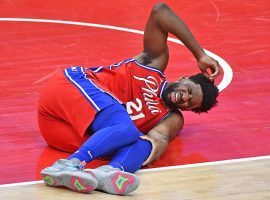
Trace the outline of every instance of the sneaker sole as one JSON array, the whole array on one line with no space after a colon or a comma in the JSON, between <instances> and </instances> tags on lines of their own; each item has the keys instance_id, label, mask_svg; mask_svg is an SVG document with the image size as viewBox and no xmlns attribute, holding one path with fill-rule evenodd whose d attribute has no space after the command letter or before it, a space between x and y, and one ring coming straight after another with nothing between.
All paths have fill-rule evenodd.
<instances>
[{"instance_id":1,"label":"sneaker sole","mask_svg":"<svg viewBox=\"0 0 270 200\"><path fill-rule=\"evenodd\" d=\"M125 172L119 171L108 174L106 177L102 178L103 184L96 189L103 191L104 191L110 194L122 195L126 195L131 192L135 190L139 187L140 182L138 178L137 179L135 175ZM95 170L87 170L86 168L85 172L95 175Z\"/></svg>"},{"instance_id":2,"label":"sneaker sole","mask_svg":"<svg viewBox=\"0 0 270 200\"><path fill-rule=\"evenodd\" d=\"M119 195L125 195L137 189L139 185L140 184L137 184L133 185L133 184L135 181L135 177L133 175L124 173L125 172L116 172L112 178L111 177L111 182L114 188L115 193Z\"/></svg>"},{"instance_id":3,"label":"sneaker sole","mask_svg":"<svg viewBox=\"0 0 270 200\"><path fill-rule=\"evenodd\" d=\"M41 174L46 185L54 187L63 186L64 186L74 191L82 193L89 193L97 188L98 184L97 180L91 176L84 176L87 174L80 174L83 172L70 172L66 171L64 172L54 172L48 173L50 172L45 173L41 173Z\"/></svg>"}]
</instances>

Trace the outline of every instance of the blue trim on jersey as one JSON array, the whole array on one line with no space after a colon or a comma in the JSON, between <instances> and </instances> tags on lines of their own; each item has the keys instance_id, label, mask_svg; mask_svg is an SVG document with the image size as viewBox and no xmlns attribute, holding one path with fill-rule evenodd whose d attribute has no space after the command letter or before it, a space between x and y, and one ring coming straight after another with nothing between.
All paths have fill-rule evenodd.
<instances>
[{"instance_id":1,"label":"blue trim on jersey","mask_svg":"<svg viewBox=\"0 0 270 200\"><path fill-rule=\"evenodd\" d=\"M81 78L85 76L84 75L83 73L79 73L79 72L81 69L81 67L71 67L73 68L68 68L64 70L65 75L79 90L91 104L97 111L98 111L102 110L96 104L94 101L88 94L89 90L88 92L86 88L85 90L85 85L90 83L86 83L86 81L88 80Z\"/></svg>"},{"instance_id":2,"label":"blue trim on jersey","mask_svg":"<svg viewBox=\"0 0 270 200\"><path fill-rule=\"evenodd\" d=\"M104 66L101 66L97 68L92 68L94 69L90 68L94 71L92 72L96 72L94 73L102 71L103 67Z\"/></svg>"},{"instance_id":3,"label":"blue trim on jersey","mask_svg":"<svg viewBox=\"0 0 270 200\"><path fill-rule=\"evenodd\" d=\"M121 102L111 94L103 90L96 85L95 84L91 79L87 78L87 75L82 67L72 67L64 70L65 75L71 83L75 85L83 95L90 103L95 109L97 111L99 111L108 106L114 103L114 99L118 101L118 103L122 104L122 102Z\"/></svg>"},{"instance_id":4,"label":"blue trim on jersey","mask_svg":"<svg viewBox=\"0 0 270 200\"><path fill-rule=\"evenodd\" d=\"M168 81L164 81L162 84L162 86L159 97L162 99L162 96L165 90L166 84L167 86Z\"/></svg>"},{"instance_id":5,"label":"blue trim on jersey","mask_svg":"<svg viewBox=\"0 0 270 200\"><path fill-rule=\"evenodd\" d=\"M93 67L95 66L86 68L83 69L90 70L95 73L102 72L103 69L108 67L103 66L95 67Z\"/></svg>"}]
</instances>

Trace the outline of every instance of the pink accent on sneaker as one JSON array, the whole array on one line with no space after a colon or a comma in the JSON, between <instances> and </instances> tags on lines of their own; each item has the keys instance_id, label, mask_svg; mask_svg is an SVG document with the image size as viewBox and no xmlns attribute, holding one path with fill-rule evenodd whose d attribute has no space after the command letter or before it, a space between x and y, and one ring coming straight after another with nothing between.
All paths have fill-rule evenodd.
<instances>
[{"instance_id":1,"label":"pink accent on sneaker","mask_svg":"<svg viewBox=\"0 0 270 200\"><path fill-rule=\"evenodd\" d=\"M83 193L88 193L94 190L94 187L92 185L88 185L84 183L83 182L81 179L74 177L72 177L71 180L72 181L70 181L74 191L80 192ZM85 188L86 189L78 189L75 184L76 184L77 181L80 185L81 186Z\"/></svg>"},{"instance_id":2,"label":"pink accent on sneaker","mask_svg":"<svg viewBox=\"0 0 270 200\"><path fill-rule=\"evenodd\" d=\"M118 172L117 172L111 180L111 182L116 192L116 193L121 194L123 194L125 191L126 187L130 184L132 184L135 180L135 179L132 175L126 174L120 171ZM116 181L118 180L119 176L121 176L123 178L129 179L125 182L124 182L120 190L118 189Z\"/></svg>"}]
</instances>

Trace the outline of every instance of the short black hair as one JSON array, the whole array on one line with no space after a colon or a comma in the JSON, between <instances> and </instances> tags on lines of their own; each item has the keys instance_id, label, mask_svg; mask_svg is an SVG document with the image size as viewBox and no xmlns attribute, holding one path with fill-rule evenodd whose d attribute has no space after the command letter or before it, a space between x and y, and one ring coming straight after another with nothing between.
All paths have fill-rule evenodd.
<instances>
[{"instance_id":1,"label":"short black hair","mask_svg":"<svg viewBox=\"0 0 270 200\"><path fill-rule=\"evenodd\" d=\"M202 102L200 107L191 109L191 111L196 113L199 114L205 112L207 113L212 107L216 106L218 102L216 99L219 93L219 92L218 88L214 85L214 82L212 82L201 73L198 73L198 74L191 76L188 78L196 84L198 84L201 86L203 97Z\"/></svg>"}]
</instances>

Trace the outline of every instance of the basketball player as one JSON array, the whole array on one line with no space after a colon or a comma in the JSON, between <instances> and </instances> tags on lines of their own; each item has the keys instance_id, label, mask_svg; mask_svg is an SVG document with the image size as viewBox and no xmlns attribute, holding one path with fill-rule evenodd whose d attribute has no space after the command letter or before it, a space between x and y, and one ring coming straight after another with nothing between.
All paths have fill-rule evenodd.
<instances>
[{"instance_id":1,"label":"basketball player","mask_svg":"<svg viewBox=\"0 0 270 200\"><path fill-rule=\"evenodd\" d=\"M218 89L212 82L220 73L218 62L204 52L182 20L164 3L158 3L153 8L147 23L144 34L144 51L132 58L107 67L87 68L75 66L66 69L51 80L42 93L39 101L38 116L40 130L47 143L54 148L73 153L69 158L56 161L53 165L42 170L41 174L46 184L53 186L65 186L75 191L88 193L96 189L112 194L125 195L135 190L139 185L139 179L134 173L143 165L150 163L162 155L170 141L174 139L182 128L184 122L181 111L190 110L197 113L206 112L217 104ZM171 33L181 40L194 56L202 73L189 77L183 77L175 82L167 82L164 73L169 59L169 52L167 44L168 33ZM96 169L83 169L85 164L97 158L111 155L111 160L108 165L102 166ZM213 73L207 73L208 68Z\"/></svg>"}]
</instances>

